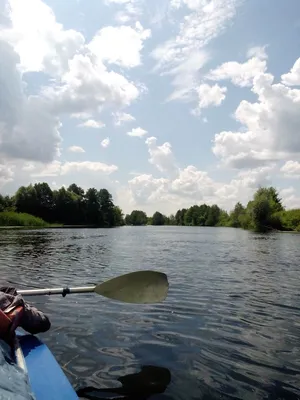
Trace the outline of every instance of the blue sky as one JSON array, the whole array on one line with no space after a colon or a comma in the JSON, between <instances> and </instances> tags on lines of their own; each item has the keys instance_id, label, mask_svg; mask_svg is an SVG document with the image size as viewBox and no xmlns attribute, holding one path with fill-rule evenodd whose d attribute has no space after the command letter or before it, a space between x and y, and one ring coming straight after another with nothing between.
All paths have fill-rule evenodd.
<instances>
[{"instance_id":1,"label":"blue sky","mask_svg":"<svg viewBox=\"0 0 300 400\"><path fill-rule=\"evenodd\" d=\"M300 23L300 3L296 0L285 1L259 0L46 0L0 0L0 192L12 194L19 186L44 180L55 188L75 182L83 187L106 188L112 192L114 200L126 212L139 208L151 213L157 210L170 214L179 208L201 203L218 204L229 211L237 201L247 202L259 185L273 185L277 187L287 207L300 207L300 55L299 51Z\"/></svg>"}]
</instances>

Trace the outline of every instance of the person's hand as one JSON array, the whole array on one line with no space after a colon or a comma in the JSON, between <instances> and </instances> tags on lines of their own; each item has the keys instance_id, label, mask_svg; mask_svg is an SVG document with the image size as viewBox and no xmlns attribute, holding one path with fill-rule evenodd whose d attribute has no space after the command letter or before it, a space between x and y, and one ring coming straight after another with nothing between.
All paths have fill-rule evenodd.
<instances>
[{"instance_id":1,"label":"person's hand","mask_svg":"<svg viewBox=\"0 0 300 400\"><path fill-rule=\"evenodd\" d=\"M17 306L11 311L7 314L11 321L11 327L10 325L9 335L12 337L14 337L17 327L20 326L21 321L24 313L24 307L22 306Z\"/></svg>"}]
</instances>

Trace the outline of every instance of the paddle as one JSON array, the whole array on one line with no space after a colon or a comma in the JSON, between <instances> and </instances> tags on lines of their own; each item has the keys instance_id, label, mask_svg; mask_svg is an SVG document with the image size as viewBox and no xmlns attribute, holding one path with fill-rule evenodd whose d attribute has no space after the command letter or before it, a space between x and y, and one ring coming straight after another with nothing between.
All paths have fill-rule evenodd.
<instances>
[{"instance_id":1,"label":"paddle","mask_svg":"<svg viewBox=\"0 0 300 400\"><path fill-rule=\"evenodd\" d=\"M17 293L26 296L45 295L60 294L64 296L75 293L87 293L92 292L103 296L112 299L128 303L143 304L161 302L166 298L169 286L166 274L154 271L137 271L116 277L105 282L97 284L96 286L65 288L39 289L27 290L18 290Z\"/></svg>"}]
</instances>

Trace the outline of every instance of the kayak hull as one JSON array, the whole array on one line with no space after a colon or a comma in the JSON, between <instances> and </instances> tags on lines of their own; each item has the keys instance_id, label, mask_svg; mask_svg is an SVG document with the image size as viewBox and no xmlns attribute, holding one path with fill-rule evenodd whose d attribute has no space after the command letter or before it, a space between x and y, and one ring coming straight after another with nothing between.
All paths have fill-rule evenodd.
<instances>
[{"instance_id":1,"label":"kayak hull","mask_svg":"<svg viewBox=\"0 0 300 400\"><path fill-rule=\"evenodd\" d=\"M35 336L18 334L17 336L19 347L16 352L17 361L20 367L21 367L27 372L31 389L36 399L37 400L78 400L78 397L72 386L56 360L46 345L39 339Z\"/></svg>"}]
</instances>

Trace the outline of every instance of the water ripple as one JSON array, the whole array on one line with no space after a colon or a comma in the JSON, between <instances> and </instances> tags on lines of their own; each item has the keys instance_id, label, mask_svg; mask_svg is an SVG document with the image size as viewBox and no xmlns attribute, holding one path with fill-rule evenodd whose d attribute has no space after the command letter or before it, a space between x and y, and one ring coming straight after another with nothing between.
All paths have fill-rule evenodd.
<instances>
[{"instance_id":1,"label":"water ripple","mask_svg":"<svg viewBox=\"0 0 300 400\"><path fill-rule=\"evenodd\" d=\"M49 314L53 329L41 336L51 348L75 388L92 385L101 388L112 388L120 386L119 377L139 371L142 365L156 365L170 369L172 380L165 393L154 395L151 399L179 400L206 399L300 399L300 309L299 305L300 235L276 234L265 236L228 228L142 227L126 227L112 230L95 229L12 231L0 231L0 263L3 281L19 288L93 284L118 275L136 270L153 268L168 273L170 288L168 298L162 304L148 305L134 305L118 303L90 294L32 298L35 304Z\"/></svg>"}]
</instances>

